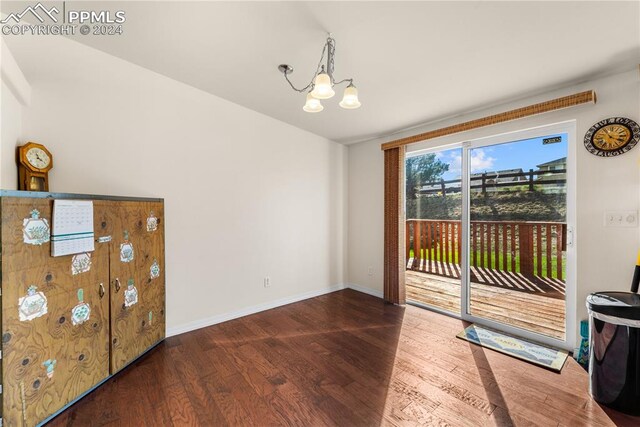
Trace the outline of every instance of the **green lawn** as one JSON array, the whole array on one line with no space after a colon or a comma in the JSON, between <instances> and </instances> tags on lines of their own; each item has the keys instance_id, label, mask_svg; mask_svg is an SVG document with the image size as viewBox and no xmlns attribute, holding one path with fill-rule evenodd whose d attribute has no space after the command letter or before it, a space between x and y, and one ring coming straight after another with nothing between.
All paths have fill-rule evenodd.
<instances>
[{"instance_id":1,"label":"green lawn","mask_svg":"<svg viewBox=\"0 0 640 427\"><path fill-rule=\"evenodd\" d=\"M494 253L492 253L491 265L489 265L489 254L485 252L484 267L499 270L511 271L511 262L512 258L511 254L507 254L506 264L505 266L504 259L502 252L498 254L498 258L497 260ZM547 267L547 258L544 254L541 259L542 263L542 277L548 277L557 278L557 261L556 257L552 257L551 268L551 275L548 274ZM456 264L460 264L457 253L448 253L448 258L445 262L452 262ZM433 260L438 261L442 261L443 254L436 250L437 251L432 250ZM476 251L476 263L473 263L473 257L471 258L472 266L480 266L480 251ZM516 272L520 273L520 257L516 255L515 262ZM562 273L562 277L566 278L566 262L563 258ZM537 269L538 257L534 255L534 273ZM427 250L423 249L421 251L422 259L427 258ZM411 248L409 258L413 258L413 250Z\"/></svg>"}]
</instances>

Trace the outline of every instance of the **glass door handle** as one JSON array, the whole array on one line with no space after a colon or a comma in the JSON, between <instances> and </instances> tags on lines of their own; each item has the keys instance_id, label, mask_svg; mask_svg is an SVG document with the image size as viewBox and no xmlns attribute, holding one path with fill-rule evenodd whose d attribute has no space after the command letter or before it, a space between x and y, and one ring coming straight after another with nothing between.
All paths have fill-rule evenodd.
<instances>
[{"instance_id":1,"label":"glass door handle","mask_svg":"<svg viewBox=\"0 0 640 427\"><path fill-rule=\"evenodd\" d=\"M569 247L573 247L574 243L574 231L573 227L569 226L567 228L567 246Z\"/></svg>"},{"instance_id":2,"label":"glass door handle","mask_svg":"<svg viewBox=\"0 0 640 427\"><path fill-rule=\"evenodd\" d=\"M120 278L116 278L114 282L115 289L116 293L120 291L121 285L119 279Z\"/></svg>"}]
</instances>

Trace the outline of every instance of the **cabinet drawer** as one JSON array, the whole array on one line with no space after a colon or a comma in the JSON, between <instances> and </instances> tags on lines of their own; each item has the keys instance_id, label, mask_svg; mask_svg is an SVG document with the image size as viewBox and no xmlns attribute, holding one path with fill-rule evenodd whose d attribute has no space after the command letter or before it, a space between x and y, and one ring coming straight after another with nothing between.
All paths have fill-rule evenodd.
<instances>
[{"instance_id":1,"label":"cabinet drawer","mask_svg":"<svg viewBox=\"0 0 640 427\"><path fill-rule=\"evenodd\" d=\"M2 308L18 307L19 299L26 296L30 286L35 286L38 292L43 292L45 296L49 297L75 289L94 286L96 290L99 283L104 283L104 287L108 286L108 251L96 251L90 254L91 267L89 271L73 275L72 256L53 258L51 263L3 273Z\"/></svg>"},{"instance_id":2,"label":"cabinet drawer","mask_svg":"<svg viewBox=\"0 0 640 427\"><path fill-rule=\"evenodd\" d=\"M45 221L49 228L48 234L50 235L52 204L52 200L42 199L2 198L1 204L2 208L2 269L3 273L20 270L30 267L44 266L52 261L50 241L45 242L40 245L25 243L24 238L24 221L31 219L33 210L37 210L40 219Z\"/></svg>"},{"instance_id":3,"label":"cabinet drawer","mask_svg":"<svg viewBox=\"0 0 640 427\"><path fill-rule=\"evenodd\" d=\"M35 208L40 214L40 218L46 220L50 229L52 225L52 217L53 199L28 199L5 197L1 199L2 213L2 273L7 273L35 267L51 267L67 263L70 269L71 256L51 257L51 241L38 245L24 243L24 221L31 217L31 213ZM100 237L111 236L112 241L120 241L121 235L115 235L116 229L120 234L120 229L116 226L119 222L117 217L119 209L114 209L114 201L94 201L94 231L96 239ZM95 247L97 251L106 244L96 243Z\"/></svg>"}]
</instances>

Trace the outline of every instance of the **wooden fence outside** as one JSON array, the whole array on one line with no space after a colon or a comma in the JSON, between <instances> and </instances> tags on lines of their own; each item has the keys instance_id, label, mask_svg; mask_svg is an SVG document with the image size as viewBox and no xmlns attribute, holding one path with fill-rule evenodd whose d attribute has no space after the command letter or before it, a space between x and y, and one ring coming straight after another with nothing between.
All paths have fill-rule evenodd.
<instances>
[{"instance_id":1,"label":"wooden fence outside","mask_svg":"<svg viewBox=\"0 0 640 427\"><path fill-rule=\"evenodd\" d=\"M530 278L534 277L565 280L565 274L563 266L563 253L566 249L566 224L554 222L524 222L470 221L470 266L485 269L515 273ZM462 236L461 221L411 219L406 221L406 251L407 269L454 278L460 278L460 267L462 248Z\"/></svg>"},{"instance_id":2,"label":"wooden fence outside","mask_svg":"<svg viewBox=\"0 0 640 427\"><path fill-rule=\"evenodd\" d=\"M531 169L527 172L520 172L504 174L490 173L484 173L479 176L474 176L470 178L470 189L485 194L488 189L527 186L529 191L534 191L535 186L555 186L566 184L566 169L540 171L535 171ZM461 179L455 179L453 180L443 180L425 183L417 193L425 195L436 194L444 196L448 193L459 193L461 190Z\"/></svg>"}]
</instances>

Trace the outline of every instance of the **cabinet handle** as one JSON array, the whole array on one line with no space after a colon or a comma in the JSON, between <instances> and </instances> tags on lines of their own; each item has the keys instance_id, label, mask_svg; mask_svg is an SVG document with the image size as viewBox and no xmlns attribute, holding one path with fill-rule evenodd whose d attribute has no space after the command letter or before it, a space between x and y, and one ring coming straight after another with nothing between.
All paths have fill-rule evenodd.
<instances>
[{"instance_id":1,"label":"cabinet handle","mask_svg":"<svg viewBox=\"0 0 640 427\"><path fill-rule=\"evenodd\" d=\"M101 299L104 297L105 291L104 287L102 283L100 283L99 286L99 295Z\"/></svg>"},{"instance_id":2,"label":"cabinet handle","mask_svg":"<svg viewBox=\"0 0 640 427\"><path fill-rule=\"evenodd\" d=\"M115 282L115 291L118 292L119 292L119 291L121 287L121 285L118 277L117 279L116 277Z\"/></svg>"}]
</instances>

